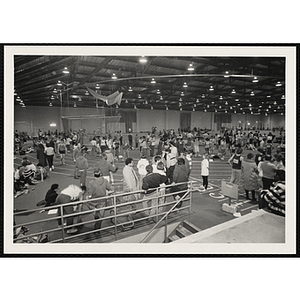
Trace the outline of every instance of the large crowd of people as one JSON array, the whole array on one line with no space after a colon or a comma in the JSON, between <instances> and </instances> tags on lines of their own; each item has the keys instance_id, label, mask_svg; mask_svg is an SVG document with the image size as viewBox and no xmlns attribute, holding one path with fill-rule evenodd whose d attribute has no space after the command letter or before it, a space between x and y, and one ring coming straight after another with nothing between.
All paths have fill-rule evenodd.
<instances>
[{"instance_id":1,"label":"large crowd of people","mask_svg":"<svg viewBox=\"0 0 300 300\"><path fill-rule=\"evenodd\" d=\"M59 184L52 184L45 197L45 207L82 199L90 199L89 208L104 208L95 214L95 229L101 229L101 222L105 209L110 204L105 200L92 200L113 192L114 174L119 170L114 162L125 162L122 171L123 192L131 192L126 201L132 201L143 198L144 214L152 221L156 211L152 208L165 202L165 185L172 185L170 190L174 195L174 199L179 201L176 207L180 208L182 203L180 199L184 196L192 166L193 158L199 157L201 161L201 167L198 171L203 183L201 187L204 192L208 187L208 179L210 172L210 162L218 159L231 165L232 171L230 182L239 185L244 189L246 199L258 202L257 195L265 200L270 210L285 215L285 201L284 197L285 183L285 136L282 130L276 135L270 131L268 133L257 130L223 129L218 132L197 128L184 130L178 129L158 130L154 127L148 132L123 135L121 131L107 134L87 136L84 130L72 131L65 133L39 131L38 137L33 139L31 144L21 153L22 147L18 141L21 135L19 131L15 133L15 154L26 154L35 151L37 163L33 163L24 156L22 162L14 171L14 192L16 197L28 191L30 185L35 185L47 178L47 174L55 169L53 161L54 155L59 155L61 166L66 164L65 155L71 155L74 162L74 185L67 187L58 194ZM87 169L92 169L94 177L91 181L87 182ZM130 154L134 150L140 155L136 163ZM90 155L98 161L93 166L89 162ZM67 225L73 225L73 218L67 218ZM76 233L78 228L68 229L68 233ZM229 156L228 161L224 161L225 155ZM158 199L149 198L155 195ZM64 213L70 215L73 211ZM246 157L242 154L247 152Z\"/></svg>"}]
</instances>

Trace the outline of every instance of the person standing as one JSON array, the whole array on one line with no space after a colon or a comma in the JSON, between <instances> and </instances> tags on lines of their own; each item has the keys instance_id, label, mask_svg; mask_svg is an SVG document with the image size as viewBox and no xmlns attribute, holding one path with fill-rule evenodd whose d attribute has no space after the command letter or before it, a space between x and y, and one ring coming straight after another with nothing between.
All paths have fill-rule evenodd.
<instances>
[{"instance_id":1,"label":"person standing","mask_svg":"<svg viewBox=\"0 0 300 300\"><path fill-rule=\"evenodd\" d=\"M178 200L183 197L185 193L188 188L188 185L189 175L186 167L184 158L180 157L180 159L179 157L177 163L175 166L173 174L173 182L176 184L176 183L180 183L182 184L175 185L173 187L171 191L174 192L180 192L173 195L173 196L175 200ZM181 200L176 207L179 208L183 205Z\"/></svg>"},{"instance_id":2,"label":"person standing","mask_svg":"<svg viewBox=\"0 0 300 300\"><path fill-rule=\"evenodd\" d=\"M108 162L106 153L103 153L100 157L99 161L94 165L94 169L99 170L101 171L103 178L110 182L110 175L111 173L115 173L118 169L115 165Z\"/></svg>"},{"instance_id":3,"label":"person standing","mask_svg":"<svg viewBox=\"0 0 300 300\"><path fill-rule=\"evenodd\" d=\"M241 169L243 157L241 156L242 150L241 148L238 148L234 154L229 158L228 162L231 166L232 168L232 172L230 182L231 183L239 185L241 176Z\"/></svg>"},{"instance_id":4,"label":"person standing","mask_svg":"<svg viewBox=\"0 0 300 300\"><path fill-rule=\"evenodd\" d=\"M53 144L47 143L45 149L46 159L48 163L50 170L50 171L54 170L53 160L55 152L54 151L54 147L51 145Z\"/></svg>"},{"instance_id":5,"label":"person standing","mask_svg":"<svg viewBox=\"0 0 300 300\"><path fill-rule=\"evenodd\" d=\"M265 155L265 160L261 162L258 165L258 169L260 173L261 171L262 177L263 189L269 189L273 182L274 182L277 170L275 164L272 162L271 161L272 157L268 155Z\"/></svg>"},{"instance_id":6,"label":"person standing","mask_svg":"<svg viewBox=\"0 0 300 300\"><path fill-rule=\"evenodd\" d=\"M81 154L76 160L75 167L78 169L79 173L80 185L82 186L86 186L86 178L88 166L88 162L85 156L86 156L87 151L87 147L83 145L81 149Z\"/></svg>"},{"instance_id":7,"label":"person standing","mask_svg":"<svg viewBox=\"0 0 300 300\"><path fill-rule=\"evenodd\" d=\"M201 162L201 174L203 181L203 186L206 191L208 187L209 166L208 154L206 152L203 156L203 160Z\"/></svg>"},{"instance_id":8,"label":"person standing","mask_svg":"<svg viewBox=\"0 0 300 300\"><path fill-rule=\"evenodd\" d=\"M46 156L45 152L45 148L43 142L41 141L39 141L37 145L37 152L38 166L43 167L43 169L46 165L47 166Z\"/></svg>"},{"instance_id":9,"label":"person standing","mask_svg":"<svg viewBox=\"0 0 300 300\"><path fill-rule=\"evenodd\" d=\"M149 165L149 161L147 160L145 155L142 155L141 159L138 161L137 166L138 171L139 175L139 186L141 189L142 185L143 179L147 173L146 168L147 165Z\"/></svg>"},{"instance_id":10,"label":"person standing","mask_svg":"<svg viewBox=\"0 0 300 300\"><path fill-rule=\"evenodd\" d=\"M107 198L103 198L104 197L108 194L114 193L111 185L103 176L102 172L99 168L95 168L94 171L94 179L89 182L88 188L88 192L89 198L94 199L93 201L87 203L88 206L91 210L91 208L96 209L94 216L95 221L94 226L94 230L97 230L101 228L102 222L101 218L103 218L105 213L105 212L104 208L108 206L108 200ZM99 232L95 232L95 235L100 236L101 236L101 232L97 231ZM103 199L96 199L97 198L101 198ZM101 208L100 210L97 209Z\"/></svg>"},{"instance_id":11,"label":"person standing","mask_svg":"<svg viewBox=\"0 0 300 300\"><path fill-rule=\"evenodd\" d=\"M58 144L58 151L60 155L60 160L62 165L65 165L65 156L67 152L67 148L65 142L65 141L63 138Z\"/></svg>"},{"instance_id":12,"label":"person standing","mask_svg":"<svg viewBox=\"0 0 300 300\"><path fill-rule=\"evenodd\" d=\"M252 197L251 201L255 201L257 200L255 197L255 192L258 188L258 173L257 166L254 160L254 156L251 152L247 154L247 158L246 159L242 161L242 172L243 186L245 190L247 200L250 200L249 196L249 192L251 192Z\"/></svg>"}]
</instances>

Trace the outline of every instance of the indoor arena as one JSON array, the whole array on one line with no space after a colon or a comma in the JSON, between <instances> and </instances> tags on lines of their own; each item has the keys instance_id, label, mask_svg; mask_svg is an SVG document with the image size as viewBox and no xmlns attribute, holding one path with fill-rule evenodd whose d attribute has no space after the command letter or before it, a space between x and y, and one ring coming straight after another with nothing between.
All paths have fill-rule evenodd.
<instances>
[{"instance_id":1,"label":"indoor arena","mask_svg":"<svg viewBox=\"0 0 300 300\"><path fill-rule=\"evenodd\" d=\"M12 213L7 218L11 224L11 239L14 246L32 247L27 244L44 244L42 252L63 247L82 244L86 247L100 246L129 248L137 244L148 244L167 253L186 247L194 253L209 252L207 245L226 245L225 251L233 252L234 245L243 244L248 249L259 247L258 253L264 253L266 245L285 245L288 239L287 228L289 214L285 204L288 149L287 136L296 129L291 124L287 127L288 101L294 102L293 93L288 92L287 83L289 63L288 55L267 47L261 53L242 50L231 51L229 47L217 52L189 47L183 49L151 47L90 47L88 54L80 47L60 49L26 47L15 49L10 59L12 66L12 124L10 149L12 170L8 175L11 183L11 197L5 200ZM295 207L291 199L290 208Z\"/></svg>"}]
</instances>

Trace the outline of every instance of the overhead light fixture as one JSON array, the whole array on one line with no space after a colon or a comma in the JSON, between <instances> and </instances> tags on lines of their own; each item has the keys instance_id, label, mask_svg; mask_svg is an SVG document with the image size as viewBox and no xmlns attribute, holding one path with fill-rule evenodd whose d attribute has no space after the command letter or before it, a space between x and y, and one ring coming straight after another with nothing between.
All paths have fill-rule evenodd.
<instances>
[{"instance_id":1,"label":"overhead light fixture","mask_svg":"<svg viewBox=\"0 0 300 300\"><path fill-rule=\"evenodd\" d=\"M168 106L166 106L166 110L168 110Z\"/></svg>"},{"instance_id":2,"label":"overhead light fixture","mask_svg":"<svg viewBox=\"0 0 300 300\"><path fill-rule=\"evenodd\" d=\"M267 95L267 98L271 98L271 95Z\"/></svg>"},{"instance_id":3,"label":"overhead light fixture","mask_svg":"<svg viewBox=\"0 0 300 300\"><path fill-rule=\"evenodd\" d=\"M54 87L53 93L57 93L57 89L55 88Z\"/></svg>"},{"instance_id":4,"label":"overhead light fixture","mask_svg":"<svg viewBox=\"0 0 300 300\"><path fill-rule=\"evenodd\" d=\"M50 123L50 127L56 127L56 123Z\"/></svg>"},{"instance_id":5,"label":"overhead light fixture","mask_svg":"<svg viewBox=\"0 0 300 300\"><path fill-rule=\"evenodd\" d=\"M58 86L62 86L63 85L61 81L58 81L57 84Z\"/></svg>"},{"instance_id":6,"label":"overhead light fixture","mask_svg":"<svg viewBox=\"0 0 300 300\"><path fill-rule=\"evenodd\" d=\"M258 81L257 77L254 77L252 81L253 83L257 83Z\"/></svg>"},{"instance_id":7,"label":"overhead light fixture","mask_svg":"<svg viewBox=\"0 0 300 300\"><path fill-rule=\"evenodd\" d=\"M146 101L145 99L145 105L149 104L148 103L147 99Z\"/></svg>"},{"instance_id":8,"label":"overhead light fixture","mask_svg":"<svg viewBox=\"0 0 300 300\"><path fill-rule=\"evenodd\" d=\"M22 101L19 96L17 96L16 101Z\"/></svg>"},{"instance_id":9,"label":"overhead light fixture","mask_svg":"<svg viewBox=\"0 0 300 300\"><path fill-rule=\"evenodd\" d=\"M156 83L155 79L153 78L152 77L151 83L154 84Z\"/></svg>"},{"instance_id":10,"label":"overhead light fixture","mask_svg":"<svg viewBox=\"0 0 300 300\"><path fill-rule=\"evenodd\" d=\"M197 107L197 105L195 104L192 106Z\"/></svg>"},{"instance_id":11,"label":"overhead light fixture","mask_svg":"<svg viewBox=\"0 0 300 300\"><path fill-rule=\"evenodd\" d=\"M138 93L138 98L141 99L141 95L139 94Z\"/></svg>"},{"instance_id":12,"label":"overhead light fixture","mask_svg":"<svg viewBox=\"0 0 300 300\"><path fill-rule=\"evenodd\" d=\"M125 101L126 105L128 102L127 98Z\"/></svg>"},{"instance_id":13,"label":"overhead light fixture","mask_svg":"<svg viewBox=\"0 0 300 300\"><path fill-rule=\"evenodd\" d=\"M235 99L236 102L240 101L238 100L240 99Z\"/></svg>"},{"instance_id":14,"label":"overhead light fixture","mask_svg":"<svg viewBox=\"0 0 300 300\"><path fill-rule=\"evenodd\" d=\"M111 79L116 80L117 78L117 76L115 74L114 72L111 78Z\"/></svg>"},{"instance_id":15,"label":"overhead light fixture","mask_svg":"<svg viewBox=\"0 0 300 300\"><path fill-rule=\"evenodd\" d=\"M275 100L273 104L276 105L277 105L277 102Z\"/></svg>"},{"instance_id":16,"label":"overhead light fixture","mask_svg":"<svg viewBox=\"0 0 300 300\"><path fill-rule=\"evenodd\" d=\"M217 109L215 109L215 112L217 112Z\"/></svg>"},{"instance_id":17,"label":"overhead light fixture","mask_svg":"<svg viewBox=\"0 0 300 300\"><path fill-rule=\"evenodd\" d=\"M209 106L211 105L207 105L207 108L211 107Z\"/></svg>"},{"instance_id":18,"label":"overhead light fixture","mask_svg":"<svg viewBox=\"0 0 300 300\"><path fill-rule=\"evenodd\" d=\"M228 105L228 102L226 100L225 105Z\"/></svg>"},{"instance_id":19,"label":"overhead light fixture","mask_svg":"<svg viewBox=\"0 0 300 300\"><path fill-rule=\"evenodd\" d=\"M128 91L131 92L133 91L131 86L130 88L129 86Z\"/></svg>"},{"instance_id":20,"label":"overhead light fixture","mask_svg":"<svg viewBox=\"0 0 300 300\"><path fill-rule=\"evenodd\" d=\"M182 105L181 101L180 103L179 101L179 107L183 106Z\"/></svg>"},{"instance_id":21,"label":"overhead light fixture","mask_svg":"<svg viewBox=\"0 0 300 300\"><path fill-rule=\"evenodd\" d=\"M225 71L225 73L224 77L227 78L229 77L229 71Z\"/></svg>"},{"instance_id":22,"label":"overhead light fixture","mask_svg":"<svg viewBox=\"0 0 300 300\"><path fill-rule=\"evenodd\" d=\"M252 104L250 102L249 107L252 107Z\"/></svg>"},{"instance_id":23,"label":"overhead light fixture","mask_svg":"<svg viewBox=\"0 0 300 300\"><path fill-rule=\"evenodd\" d=\"M163 100L163 96L160 96L160 100Z\"/></svg>"},{"instance_id":24,"label":"overhead light fixture","mask_svg":"<svg viewBox=\"0 0 300 300\"><path fill-rule=\"evenodd\" d=\"M181 96L184 96L184 92L181 92Z\"/></svg>"},{"instance_id":25,"label":"overhead light fixture","mask_svg":"<svg viewBox=\"0 0 300 300\"><path fill-rule=\"evenodd\" d=\"M232 89L231 93L234 94L236 93L235 89Z\"/></svg>"},{"instance_id":26,"label":"overhead light fixture","mask_svg":"<svg viewBox=\"0 0 300 300\"><path fill-rule=\"evenodd\" d=\"M190 71L194 71L194 68L192 63L190 63L187 70Z\"/></svg>"},{"instance_id":27,"label":"overhead light fixture","mask_svg":"<svg viewBox=\"0 0 300 300\"><path fill-rule=\"evenodd\" d=\"M250 96L255 96L254 92L252 91L251 90Z\"/></svg>"},{"instance_id":28,"label":"overhead light fixture","mask_svg":"<svg viewBox=\"0 0 300 300\"><path fill-rule=\"evenodd\" d=\"M188 86L186 82L184 82L183 87L183 88L187 88Z\"/></svg>"},{"instance_id":29,"label":"overhead light fixture","mask_svg":"<svg viewBox=\"0 0 300 300\"><path fill-rule=\"evenodd\" d=\"M156 93L159 94L161 93L159 89L158 89Z\"/></svg>"},{"instance_id":30,"label":"overhead light fixture","mask_svg":"<svg viewBox=\"0 0 300 300\"><path fill-rule=\"evenodd\" d=\"M192 111L195 112L195 108L193 108Z\"/></svg>"},{"instance_id":31,"label":"overhead light fixture","mask_svg":"<svg viewBox=\"0 0 300 300\"><path fill-rule=\"evenodd\" d=\"M209 91L213 91L214 89L215 88L211 85L209 89Z\"/></svg>"},{"instance_id":32,"label":"overhead light fixture","mask_svg":"<svg viewBox=\"0 0 300 300\"><path fill-rule=\"evenodd\" d=\"M281 98L283 101L285 99L285 95L282 95Z\"/></svg>"},{"instance_id":33,"label":"overhead light fixture","mask_svg":"<svg viewBox=\"0 0 300 300\"><path fill-rule=\"evenodd\" d=\"M282 86L281 82L279 80L276 84L277 87Z\"/></svg>"},{"instance_id":34,"label":"overhead light fixture","mask_svg":"<svg viewBox=\"0 0 300 300\"><path fill-rule=\"evenodd\" d=\"M151 104L151 110L153 110L153 106Z\"/></svg>"},{"instance_id":35,"label":"overhead light fixture","mask_svg":"<svg viewBox=\"0 0 300 300\"><path fill-rule=\"evenodd\" d=\"M75 109L77 106L76 102L75 101L73 106L74 106Z\"/></svg>"},{"instance_id":36,"label":"overhead light fixture","mask_svg":"<svg viewBox=\"0 0 300 300\"><path fill-rule=\"evenodd\" d=\"M53 105L51 101L49 104L49 107L52 107Z\"/></svg>"},{"instance_id":37,"label":"overhead light fixture","mask_svg":"<svg viewBox=\"0 0 300 300\"><path fill-rule=\"evenodd\" d=\"M65 74L69 74L69 71L67 67L64 67L63 73Z\"/></svg>"},{"instance_id":38,"label":"overhead light fixture","mask_svg":"<svg viewBox=\"0 0 300 300\"><path fill-rule=\"evenodd\" d=\"M182 107L180 107L180 111L182 111Z\"/></svg>"},{"instance_id":39,"label":"overhead light fixture","mask_svg":"<svg viewBox=\"0 0 300 300\"><path fill-rule=\"evenodd\" d=\"M82 99L79 95L78 100L80 103L82 100Z\"/></svg>"},{"instance_id":40,"label":"overhead light fixture","mask_svg":"<svg viewBox=\"0 0 300 300\"><path fill-rule=\"evenodd\" d=\"M89 94L88 90L86 90L85 93L86 96L90 95Z\"/></svg>"},{"instance_id":41,"label":"overhead light fixture","mask_svg":"<svg viewBox=\"0 0 300 300\"><path fill-rule=\"evenodd\" d=\"M207 111L207 109L204 109L205 114Z\"/></svg>"},{"instance_id":42,"label":"overhead light fixture","mask_svg":"<svg viewBox=\"0 0 300 300\"><path fill-rule=\"evenodd\" d=\"M182 99L182 98L180 98L179 100L181 103Z\"/></svg>"},{"instance_id":43,"label":"overhead light fixture","mask_svg":"<svg viewBox=\"0 0 300 300\"><path fill-rule=\"evenodd\" d=\"M136 105L134 105L134 109L137 109Z\"/></svg>"},{"instance_id":44,"label":"overhead light fixture","mask_svg":"<svg viewBox=\"0 0 300 300\"><path fill-rule=\"evenodd\" d=\"M196 103L199 103L200 102L198 98L196 99Z\"/></svg>"},{"instance_id":45,"label":"overhead light fixture","mask_svg":"<svg viewBox=\"0 0 300 300\"><path fill-rule=\"evenodd\" d=\"M140 63L147 63L147 59L143 56L141 56L139 60Z\"/></svg>"},{"instance_id":46,"label":"overhead light fixture","mask_svg":"<svg viewBox=\"0 0 300 300\"><path fill-rule=\"evenodd\" d=\"M100 89L100 84L96 84L95 88L98 89Z\"/></svg>"},{"instance_id":47,"label":"overhead light fixture","mask_svg":"<svg viewBox=\"0 0 300 300\"><path fill-rule=\"evenodd\" d=\"M202 94L201 97L202 98L204 99L205 98L205 94Z\"/></svg>"},{"instance_id":48,"label":"overhead light fixture","mask_svg":"<svg viewBox=\"0 0 300 300\"><path fill-rule=\"evenodd\" d=\"M218 97L220 98L218 99L223 100L223 97L221 96Z\"/></svg>"}]
</instances>

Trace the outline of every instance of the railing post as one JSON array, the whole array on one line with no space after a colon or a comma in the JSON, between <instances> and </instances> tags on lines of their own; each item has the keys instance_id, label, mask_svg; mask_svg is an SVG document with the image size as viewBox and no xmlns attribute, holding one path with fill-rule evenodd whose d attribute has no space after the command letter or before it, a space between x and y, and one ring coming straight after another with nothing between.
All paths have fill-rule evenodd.
<instances>
[{"instance_id":1,"label":"railing post","mask_svg":"<svg viewBox=\"0 0 300 300\"><path fill-rule=\"evenodd\" d=\"M190 198L189 213L191 214L192 199L192 195L191 191L193 188L192 184L193 185L192 181L189 189Z\"/></svg>"},{"instance_id":2,"label":"railing post","mask_svg":"<svg viewBox=\"0 0 300 300\"><path fill-rule=\"evenodd\" d=\"M113 196L114 212L114 216L112 217L114 217L115 233L115 237L117 240L117 221L116 214L117 216L116 205L116 195Z\"/></svg>"},{"instance_id":3,"label":"railing post","mask_svg":"<svg viewBox=\"0 0 300 300\"><path fill-rule=\"evenodd\" d=\"M167 243L167 232L168 218L168 214L165 219L165 230L164 239L164 243Z\"/></svg>"},{"instance_id":4,"label":"railing post","mask_svg":"<svg viewBox=\"0 0 300 300\"><path fill-rule=\"evenodd\" d=\"M61 222L62 231L62 235L63 243L65 242L65 238L64 225L63 207L61 205L60 207Z\"/></svg>"}]
</instances>

